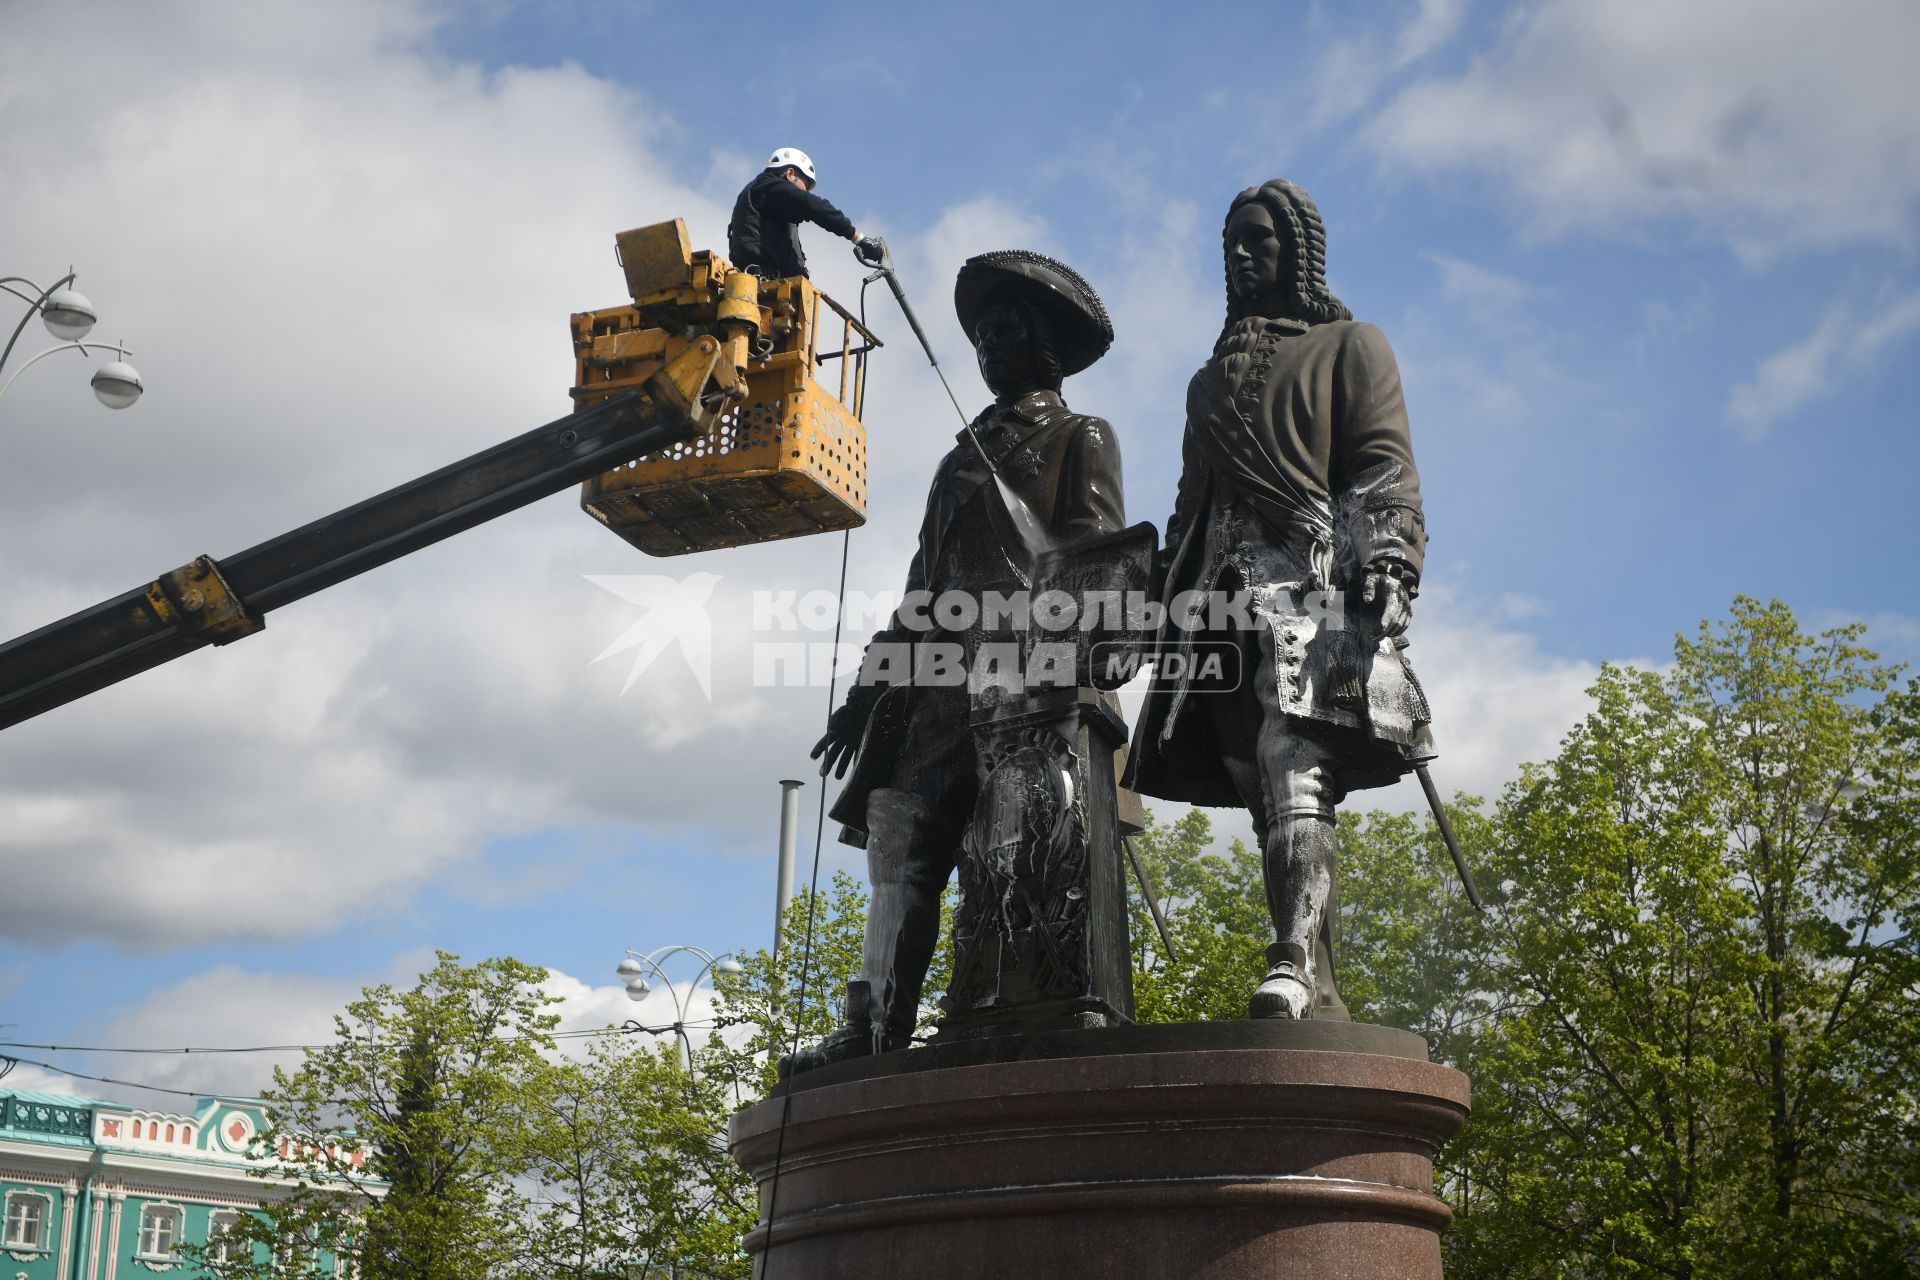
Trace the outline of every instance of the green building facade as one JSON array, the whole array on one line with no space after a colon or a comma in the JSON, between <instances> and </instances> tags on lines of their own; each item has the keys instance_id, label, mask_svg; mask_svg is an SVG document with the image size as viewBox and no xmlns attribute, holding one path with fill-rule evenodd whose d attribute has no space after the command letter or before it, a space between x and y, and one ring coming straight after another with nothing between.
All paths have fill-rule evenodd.
<instances>
[{"instance_id":1,"label":"green building facade","mask_svg":"<svg viewBox=\"0 0 1920 1280\"><path fill-rule=\"evenodd\" d=\"M258 1103L220 1098L200 1099L191 1115L153 1111L115 1102L53 1094L0 1090L0 1280L145 1280L160 1275L187 1280L211 1274L174 1253L176 1244L204 1244L230 1216L256 1210L276 1193L273 1181L252 1175L261 1162L249 1151L266 1122ZM322 1274L345 1275L345 1263L322 1252L317 1257Z\"/></svg>"}]
</instances>

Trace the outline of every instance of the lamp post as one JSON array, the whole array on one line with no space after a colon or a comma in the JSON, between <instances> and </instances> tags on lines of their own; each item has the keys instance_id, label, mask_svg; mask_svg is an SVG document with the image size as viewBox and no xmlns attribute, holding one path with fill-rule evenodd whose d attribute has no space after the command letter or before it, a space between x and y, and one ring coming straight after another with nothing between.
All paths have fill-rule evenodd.
<instances>
[{"instance_id":1,"label":"lamp post","mask_svg":"<svg viewBox=\"0 0 1920 1280\"><path fill-rule=\"evenodd\" d=\"M4 368L28 322L37 313L50 333L63 341L27 359L0 387L2 397L21 372L47 356L70 348L86 354L94 350L113 351L119 357L96 370L90 381L97 399L109 408L124 409L137 401L145 389L138 374L127 361L128 350L120 343L111 344L82 341L98 319L90 300L70 287L77 276L72 271L45 290L23 277L0 277L0 288L28 303L28 308L0 353L0 371Z\"/></svg>"},{"instance_id":2,"label":"lamp post","mask_svg":"<svg viewBox=\"0 0 1920 1280\"><path fill-rule=\"evenodd\" d=\"M710 973L730 977L739 975L744 969L729 953L714 954L698 946L676 943L643 954L629 948L615 971L624 984L628 998L636 1002L645 1000L655 990L648 977L656 979L665 987L675 1007L676 1019L672 1028L677 1035L686 1069L692 1073L691 1044L686 1029L689 1004L702 979ZM666 973L664 963L683 953L703 962L683 995Z\"/></svg>"}]
</instances>

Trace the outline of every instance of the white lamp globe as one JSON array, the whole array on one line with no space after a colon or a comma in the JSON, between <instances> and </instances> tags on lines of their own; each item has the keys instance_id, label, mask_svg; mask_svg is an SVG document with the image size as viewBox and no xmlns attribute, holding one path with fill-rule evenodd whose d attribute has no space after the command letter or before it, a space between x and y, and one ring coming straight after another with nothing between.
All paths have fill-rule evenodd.
<instances>
[{"instance_id":1,"label":"white lamp globe","mask_svg":"<svg viewBox=\"0 0 1920 1280\"><path fill-rule=\"evenodd\" d=\"M130 364L116 360L103 366L94 373L90 381L95 394L101 403L112 409L122 409L132 406L141 396L144 389L140 377Z\"/></svg>"},{"instance_id":2,"label":"white lamp globe","mask_svg":"<svg viewBox=\"0 0 1920 1280\"><path fill-rule=\"evenodd\" d=\"M715 970L718 974L730 977L737 976L744 972L742 964L730 958L721 961L717 964Z\"/></svg>"},{"instance_id":3,"label":"white lamp globe","mask_svg":"<svg viewBox=\"0 0 1920 1280\"><path fill-rule=\"evenodd\" d=\"M643 966L631 956L622 960L616 969L616 975L625 983L630 983L635 979L641 977L644 972Z\"/></svg>"},{"instance_id":4,"label":"white lamp globe","mask_svg":"<svg viewBox=\"0 0 1920 1280\"><path fill-rule=\"evenodd\" d=\"M69 288L62 288L50 295L41 306L44 325L56 338L67 341L76 341L85 337L96 321L97 315L90 301L83 295Z\"/></svg>"},{"instance_id":5,"label":"white lamp globe","mask_svg":"<svg viewBox=\"0 0 1920 1280\"><path fill-rule=\"evenodd\" d=\"M645 1000L651 994L651 987L643 977L627 984L626 992L630 1000L637 1002Z\"/></svg>"}]
</instances>

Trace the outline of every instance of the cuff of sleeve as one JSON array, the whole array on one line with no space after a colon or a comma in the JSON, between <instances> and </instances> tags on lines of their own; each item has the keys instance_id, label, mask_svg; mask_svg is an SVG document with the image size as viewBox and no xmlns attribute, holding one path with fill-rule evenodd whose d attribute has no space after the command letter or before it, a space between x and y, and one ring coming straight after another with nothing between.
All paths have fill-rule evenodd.
<instances>
[{"instance_id":1,"label":"cuff of sleeve","mask_svg":"<svg viewBox=\"0 0 1920 1280\"><path fill-rule=\"evenodd\" d=\"M1362 533L1368 563L1392 561L1405 565L1417 580L1422 564L1426 539L1423 519L1418 509L1391 504L1363 512L1364 526Z\"/></svg>"}]
</instances>

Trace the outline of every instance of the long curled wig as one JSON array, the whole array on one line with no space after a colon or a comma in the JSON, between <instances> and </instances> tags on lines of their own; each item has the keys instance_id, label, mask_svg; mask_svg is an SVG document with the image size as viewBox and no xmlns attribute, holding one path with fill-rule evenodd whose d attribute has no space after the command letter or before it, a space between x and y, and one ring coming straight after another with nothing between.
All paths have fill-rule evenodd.
<instances>
[{"instance_id":1,"label":"long curled wig","mask_svg":"<svg viewBox=\"0 0 1920 1280\"><path fill-rule=\"evenodd\" d=\"M1248 202L1258 201L1268 209L1287 252L1283 273L1275 288L1285 316L1312 325L1352 319L1351 311L1328 289L1325 268L1325 230L1317 207L1304 190L1281 178L1242 191L1233 201L1223 222L1223 273L1226 279L1227 329L1250 312L1249 303L1234 296L1230 264L1225 263L1226 227L1235 212Z\"/></svg>"}]
</instances>

